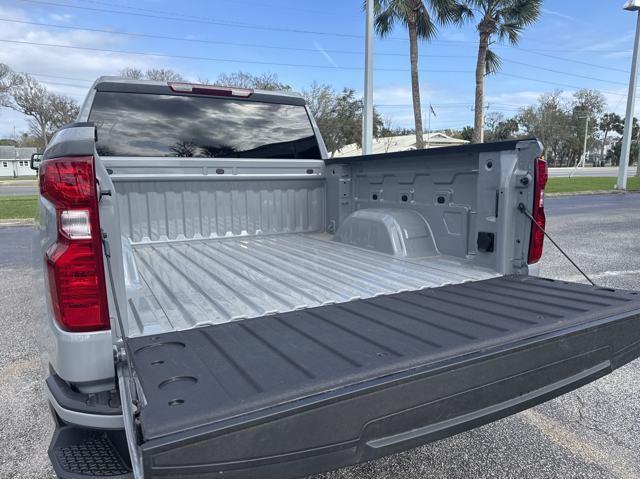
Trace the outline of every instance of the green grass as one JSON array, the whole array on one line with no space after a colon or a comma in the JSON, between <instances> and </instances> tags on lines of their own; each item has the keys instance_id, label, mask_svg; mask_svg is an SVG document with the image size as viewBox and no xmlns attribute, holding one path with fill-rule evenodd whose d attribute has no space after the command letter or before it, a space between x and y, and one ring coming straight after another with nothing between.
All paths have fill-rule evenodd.
<instances>
[{"instance_id":1,"label":"green grass","mask_svg":"<svg viewBox=\"0 0 640 479\"><path fill-rule=\"evenodd\" d=\"M549 178L545 191L547 193L566 193L590 191L606 191L613 190L617 179L614 177L580 177L564 178ZM627 191L640 191L640 177L628 177Z\"/></svg>"},{"instance_id":2,"label":"green grass","mask_svg":"<svg viewBox=\"0 0 640 479\"><path fill-rule=\"evenodd\" d=\"M617 178L599 177L576 177L572 178L549 178L545 191L547 193L575 193L587 191L607 191L613 190ZM30 219L35 217L38 198L37 196L0 196L0 220L9 219ZM628 177L627 191L640 191L640 177Z\"/></svg>"},{"instance_id":3,"label":"green grass","mask_svg":"<svg viewBox=\"0 0 640 479\"><path fill-rule=\"evenodd\" d=\"M0 220L7 219L31 219L35 217L38 198L37 196L0 196Z\"/></svg>"}]
</instances>

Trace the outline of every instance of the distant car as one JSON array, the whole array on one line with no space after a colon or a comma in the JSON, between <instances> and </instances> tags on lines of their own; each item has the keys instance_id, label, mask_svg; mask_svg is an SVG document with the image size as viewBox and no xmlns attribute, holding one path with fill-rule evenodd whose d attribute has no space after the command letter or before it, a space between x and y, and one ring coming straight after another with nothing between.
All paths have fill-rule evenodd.
<instances>
[{"instance_id":1,"label":"distant car","mask_svg":"<svg viewBox=\"0 0 640 479\"><path fill-rule=\"evenodd\" d=\"M434 441L518 412L588 383L640 355L640 295L530 276L542 254L544 235L523 212L544 226L544 189L548 172L536 139L331 159L303 99L293 94L180 83L144 82L105 77L95 81L75 123L56 132L39 164L38 263L34 301L49 372L46 389L56 427L48 454L59 477L163 477L294 478L364 461Z\"/></svg>"}]
</instances>

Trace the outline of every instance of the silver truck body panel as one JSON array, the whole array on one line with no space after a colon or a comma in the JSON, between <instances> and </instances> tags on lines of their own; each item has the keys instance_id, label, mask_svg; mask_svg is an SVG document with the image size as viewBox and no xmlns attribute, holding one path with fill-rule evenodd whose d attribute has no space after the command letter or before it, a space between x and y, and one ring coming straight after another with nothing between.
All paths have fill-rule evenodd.
<instances>
[{"instance_id":1,"label":"silver truck body panel","mask_svg":"<svg viewBox=\"0 0 640 479\"><path fill-rule=\"evenodd\" d=\"M111 331L72 334L59 328L53 318L43 255L57 238L56 213L46 199L40 199L35 279L40 337L50 369L82 392L113 388L115 382L114 351L123 335L141 335L211 324L392 293L489 278L500 274L527 273L528 219L516 215L514 206L521 200L530 205L532 188L518 190L518 180L527 174L540 146L535 142L523 142L516 151L466 152L422 157L416 153L395 159L366 162L325 162L328 156L315 122L309 114L323 159L178 158L99 157L95 150L96 130L90 123L80 123L60 130L52 139L45 153L45 159L66 156L94 156L99 189L104 193L99 202L100 224L111 259L106 273ZM378 244L386 233L416 238L426 237L430 246L415 257L385 254L363 235L376 235ZM388 231L360 233L360 222L343 235L343 244L331 238L354 212L371 212L354 216L377 218L392 225ZM102 82L133 89L167 87L163 82L127 82L112 78L101 78L93 85L77 120L88 122L96 89ZM476 235L478 230L494 232L498 241L496 251L490 255L477 250ZM294 94L256 92L268 101L300 102ZM419 218L415 224L406 223L406 217Z\"/></svg>"},{"instance_id":2,"label":"silver truck body panel","mask_svg":"<svg viewBox=\"0 0 640 479\"><path fill-rule=\"evenodd\" d=\"M129 275L127 290L130 323L129 336L153 334L209 324L215 324L335 303L340 303L387 294L442 286L448 284L486 279L497 276L493 271L474 266L471 261L452 257L400 258L332 241L328 235L300 234L279 234L245 237L167 242L133 246L132 265L136 272Z\"/></svg>"}]
</instances>

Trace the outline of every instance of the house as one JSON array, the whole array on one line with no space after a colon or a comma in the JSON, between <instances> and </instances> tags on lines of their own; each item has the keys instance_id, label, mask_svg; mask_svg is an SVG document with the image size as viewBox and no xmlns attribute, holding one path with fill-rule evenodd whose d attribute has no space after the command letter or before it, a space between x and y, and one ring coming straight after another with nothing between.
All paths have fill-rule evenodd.
<instances>
[{"instance_id":1,"label":"house","mask_svg":"<svg viewBox=\"0 0 640 479\"><path fill-rule=\"evenodd\" d=\"M0 146L0 178L31 177L35 177L37 172L30 168L30 163L31 155L37 152L37 148L27 147Z\"/></svg>"},{"instance_id":2,"label":"house","mask_svg":"<svg viewBox=\"0 0 640 479\"><path fill-rule=\"evenodd\" d=\"M416 139L414 134L389 137L374 138L373 143L373 154L382 153L413 150L416 150ZM469 141L451 137L441 132L424 133L425 148L434 148L448 146L455 146L469 143ZM362 149L355 143L346 146L336 152L334 156L336 157L357 156L362 154Z\"/></svg>"}]
</instances>

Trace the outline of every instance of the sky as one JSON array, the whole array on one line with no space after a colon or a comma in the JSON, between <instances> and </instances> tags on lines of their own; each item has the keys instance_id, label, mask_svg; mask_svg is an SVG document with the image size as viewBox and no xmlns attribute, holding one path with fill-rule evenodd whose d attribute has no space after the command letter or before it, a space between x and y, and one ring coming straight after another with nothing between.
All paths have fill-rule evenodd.
<instances>
[{"instance_id":1,"label":"sky","mask_svg":"<svg viewBox=\"0 0 640 479\"><path fill-rule=\"evenodd\" d=\"M180 0L139 0L135 2L99 0L0 0L0 60L16 71L29 73L51 90L82 101L93 80L102 75L116 75L123 67L173 68L191 81L214 80L221 74L240 70L256 74L269 71L299 92L315 82L330 84L337 90L347 87L362 92L364 73L364 15L361 0ZM518 46L500 45L494 46L504 62L501 72L486 79L486 111L515 115L520 107L535 103L541 94L561 88L568 98L577 88L596 88L604 93L609 110L624 114L636 19L636 14L622 10L623 0L545 0L540 21L523 32ZM478 35L473 20L462 27L441 27L435 40L419 43L421 94L427 128L429 103L437 115L430 120L431 130L460 128L473 123L474 74ZM408 33L399 23L388 38L376 38L374 50L374 101L377 109L396 127L412 127ZM27 130L27 122L20 114L0 108L0 139Z\"/></svg>"}]
</instances>

